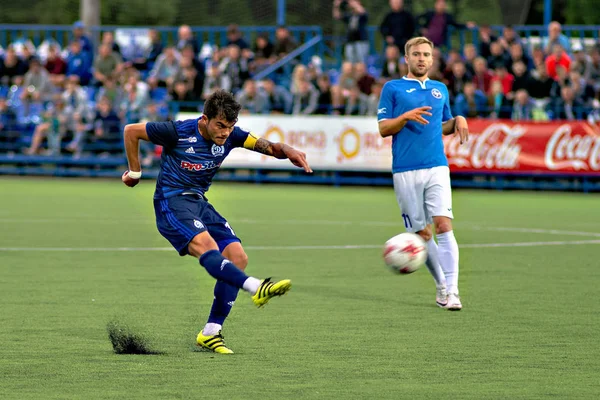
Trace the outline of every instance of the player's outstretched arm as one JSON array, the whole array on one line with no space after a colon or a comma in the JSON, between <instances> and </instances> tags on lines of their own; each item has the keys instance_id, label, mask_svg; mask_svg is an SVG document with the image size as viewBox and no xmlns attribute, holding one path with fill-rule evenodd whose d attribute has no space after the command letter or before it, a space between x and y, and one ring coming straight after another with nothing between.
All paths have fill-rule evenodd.
<instances>
[{"instance_id":1,"label":"player's outstretched arm","mask_svg":"<svg viewBox=\"0 0 600 400\"><path fill-rule=\"evenodd\" d=\"M296 166L304 169L305 172L309 173L313 172L306 159L306 154L288 145L281 143L274 143L260 137L255 144L253 150L259 153L271 156L280 159L288 159Z\"/></svg>"},{"instance_id":2,"label":"player's outstretched arm","mask_svg":"<svg viewBox=\"0 0 600 400\"><path fill-rule=\"evenodd\" d=\"M141 176L141 165L139 159L139 139L149 141L149 140L146 130L146 123L126 124L124 131L124 144L129 167L128 171L125 172L122 177L122 181L128 186L132 187L138 184Z\"/></svg>"}]
</instances>

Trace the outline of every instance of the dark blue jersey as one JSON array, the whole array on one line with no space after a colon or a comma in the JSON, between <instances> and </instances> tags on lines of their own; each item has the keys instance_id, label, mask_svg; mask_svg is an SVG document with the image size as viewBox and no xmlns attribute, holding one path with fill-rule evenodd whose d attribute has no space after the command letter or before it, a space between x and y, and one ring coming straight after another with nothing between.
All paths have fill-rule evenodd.
<instances>
[{"instance_id":1,"label":"dark blue jersey","mask_svg":"<svg viewBox=\"0 0 600 400\"><path fill-rule=\"evenodd\" d=\"M203 195L209 188L216 173L224 160L233 148L242 147L252 150L258 138L238 127L234 128L224 145L220 146L209 140L203 138L198 129L198 119L190 119L185 121L152 122L146 123L146 131L151 142L164 147L161 158L161 169L158 177L154 199L165 199L187 191L192 191Z\"/></svg>"}]
</instances>

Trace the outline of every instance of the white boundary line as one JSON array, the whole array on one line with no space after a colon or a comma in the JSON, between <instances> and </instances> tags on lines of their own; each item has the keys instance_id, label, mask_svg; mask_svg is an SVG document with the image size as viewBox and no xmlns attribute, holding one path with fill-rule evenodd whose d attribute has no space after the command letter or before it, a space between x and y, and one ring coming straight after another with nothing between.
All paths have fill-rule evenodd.
<instances>
[{"instance_id":1,"label":"white boundary line","mask_svg":"<svg viewBox=\"0 0 600 400\"><path fill-rule=\"evenodd\" d=\"M174 252L174 248L168 247L83 247L79 248L73 247L0 247L0 252L119 252L170 251ZM600 240L582 240L578 241L561 241L500 243L463 244L458 248L466 249L516 247L535 247L548 246L579 245L600 244ZM383 249L383 245L309 245L305 246L245 246L244 248L249 251L271 250L289 250L293 251L302 250L342 250L365 249Z\"/></svg>"}]
</instances>

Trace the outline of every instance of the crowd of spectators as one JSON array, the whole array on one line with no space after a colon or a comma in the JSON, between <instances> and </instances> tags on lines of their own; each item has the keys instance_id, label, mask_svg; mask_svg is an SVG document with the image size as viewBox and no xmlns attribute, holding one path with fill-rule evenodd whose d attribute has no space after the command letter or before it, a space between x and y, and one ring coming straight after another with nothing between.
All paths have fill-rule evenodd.
<instances>
[{"instance_id":1,"label":"crowd of spectators","mask_svg":"<svg viewBox=\"0 0 600 400\"><path fill-rule=\"evenodd\" d=\"M233 91L242 106L242 112L251 114L338 115L376 115L380 91L387 80L400 78L408 72L403 55L405 41L416 35L425 35L435 43L433 67L429 76L448 84L454 114L468 117L505 118L516 120L583 119L598 118L600 86L600 46L566 38L559 23L553 21L537 43L523 39L510 25L499 31L470 22L460 24L447 12L445 0L436 0L434 9L416 17L404 9L402 0L390 0L390 9L379 26L385 45L381 52L369 48L367 32L369 13L359 0L333 0L333 17L347 28L344 58L339 70L323 70L323 61L316 56L306 65L294 59L289 75L282 68L260 81L254 78L258 72L291 52L299 45L286 27L278 27L274 39L259 33L252 44L247 42L235 24L227 28L227 44L221 48L201 43L188 26L180 26L174 43L164 43L156 30L148 30L148 45L143 55L126 56L116 42L113 32L105 31L96 47L80 21L73 25L73 40L63 48L55 41L46 41L36 48L27 40L14 43L0 51L0 149L16 149L27 154L100 154L122 152L122 125L132 122L165 120L172 117L169 105L177 105L176 110L198 112L203 101L218 87ZM471 29L478 34L478 42L456 49L446 47L450 26L459 29ZM152 163L153 148L145 147L145 163Z\"/></svg>"}]
</instances>

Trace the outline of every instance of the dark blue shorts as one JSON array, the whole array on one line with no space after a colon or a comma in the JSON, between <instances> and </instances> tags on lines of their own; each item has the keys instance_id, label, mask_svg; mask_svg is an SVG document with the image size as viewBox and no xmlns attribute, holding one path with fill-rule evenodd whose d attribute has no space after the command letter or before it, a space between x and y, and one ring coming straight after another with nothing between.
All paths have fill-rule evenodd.
<instances>
[{"instance_id":1,"label":"dark blue shorts","mask_svg":"<svg viewBox=\"0 0 600 400\"><path fill-rule=\"evenodd\" d=\"M161 200L154 200L157 227L162 236L166 238L182 256L188 255L188 245L195 236L202 232L207 231L216 242L221 252L229 243L242 242L235 234L226 219L221 216L207 200L195 195L179 195Z\"/></svg>"}]
</instances>

